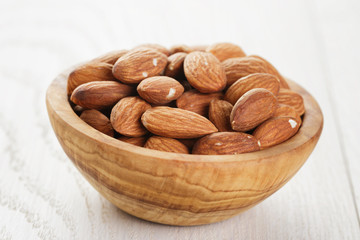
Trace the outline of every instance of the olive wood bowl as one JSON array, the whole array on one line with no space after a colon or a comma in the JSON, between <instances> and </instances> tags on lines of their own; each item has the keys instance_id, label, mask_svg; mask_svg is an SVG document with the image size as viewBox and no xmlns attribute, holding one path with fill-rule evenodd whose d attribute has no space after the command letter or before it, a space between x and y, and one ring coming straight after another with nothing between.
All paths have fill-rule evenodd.
<instances>
[{"instance_id":1,"label":"olive wood bowl","mask_svg":"<svg viewBox=\"0 0 360 240\"><path fill-rule=\"evenodd\" d=\"M236 155L201 155L181 154L164 152L143 148L120 141L104 134L89 126L78 117L70 106L66 90L67 78L73 68L62 73L52 82L47 91L46 100L48 114L54 131L64 151L81 173L99 193L123 211L140 218L154 222L172 225L198 225L216 222L230 218L258 204L283 186L302 166L313 150L321 134L323 123L323 115L317 102L307 91L290 80L289 85L304 98L306 112L304 116L302 125L298 133L290 139L283 143L261 151Z\"/></svg>"}]
</instances>

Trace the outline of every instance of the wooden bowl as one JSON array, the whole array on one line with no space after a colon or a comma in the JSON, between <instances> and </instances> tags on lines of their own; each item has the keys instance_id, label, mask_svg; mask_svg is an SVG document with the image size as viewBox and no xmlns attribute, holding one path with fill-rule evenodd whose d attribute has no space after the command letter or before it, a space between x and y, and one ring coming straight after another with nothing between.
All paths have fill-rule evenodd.
<instances>
[{"instance_id":1,"label":"wooden bowl","mask_svg":"<svg viewBox=\"0 0 360 240\"><path fill-rule=\"evenodd\" d=\"M234 216L256 205L282 187L302 166L313 150L321 134L323 123L323 116L317 101L304 89L290 80L291 88L303 96L306 110L302 126L297 134L286 142L262 151L237 155L194 155L163 152L139 147L112 138L94 129L81 120L74 112L69 103L66 91L66 81L71 69L59 75L48 88L46 99L48 114L54 131L64 151L82 174L92 185L95 189L111 202L124 211L137 217L154 222L173 225L197 225L217 222Z\"/></svg>"}]
</instances>

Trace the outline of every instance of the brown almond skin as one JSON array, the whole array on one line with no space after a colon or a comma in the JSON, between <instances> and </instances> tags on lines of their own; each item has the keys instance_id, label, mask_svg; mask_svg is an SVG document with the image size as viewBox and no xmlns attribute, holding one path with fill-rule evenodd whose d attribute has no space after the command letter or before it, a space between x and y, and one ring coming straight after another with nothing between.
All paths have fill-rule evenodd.
<instances>
[{"instance_id":1,"label":"brown almond skin","mask_svg":"<svg viewBox=\"0 0 360 240\"><path fill-rule=\"evenodd\" d=\"M146 134L147 132L146 128L142 125L140 119L143 113L147 110L151 108L151 105L146 102L138 97L125 97L118 102L113 108L110 116L110 120L114 129L121 134L130 137L140 137Z\"/></svg>"},{"instance_id":2,"label":"brown almond skin","mask_svg":"<svg viewBox=\"0 0 360 240\"><path fill-rule=\"evenodd\" d=\"M232 104L226 101L222 100L215 99L210 102L209 109L209 118L212 123L218 128L219 132L229 132L233 131L233 130L230 123L230 116L233 106Z\"/></svg>"},{"instance_id":3,"label":"brown almond skin","mask_svg":"<svg viewBox=\"0 0 360 240\"><path fill-rule=\"evenodd\" d=\"M254 130L253 135L258 139L258 143L261 149L264 149L278 144L283 142L287 140L296 134L300 126L296 119L288 117L279 117L277 118L271 118L264 122L260 125Z\"/></svg>"},{"instance_id":4,"label":"brown almond skin","mask_svg":"<svg viewBox=\"0 0 360 240\"><path fill-rule=\"evenodd\" d=\"M189 83L196 89L200 92L205 93L210 93L222 91L226 85L226 78L224 69L219 60L215 56L210 53L195 51L197 52L192 52L187 55L184 62L184 69L185 75Z\"/></svg>"},{"instance_id":5,"label":"brown almond skin","mask_svg":"<svg viewBox=\"0 0 360 240\"><path fill-rule=\"evenodd\" d=\"M218 131L217 129L209 120L202 116L193 112L177 108L164 107L163 106L159 107L155 107L148 110L142 115L141 120L144 126L153 134L165 137L182 139L193 138L197 138Z\"/></svg>"},{"instance_id":6,"label":"brown almond skin","mask_svg":"<svg viewBox=\"0 0 360 240\"><path fill-rule=\"evenodd\" d=\"M186 45L175 45L171 47L170 50L170 55L180 52L189 53L194 51L195 50L190 47Z\"/></svg>"},{"instance_id":7,"label":"brown almond skin","mask_svg":"<svg viewBox=\"0 0 360 240\"><path fill-rule=\"evenodd\" d=\"M250 57L258 58L259 59L265 62L267 66L267 72L276 76L277 76L280 82L280 87L283 88L290 89L290 88L286 80L285 79L271 63L265 59L259 56L255 55L251 55Z\"/></svg>"},{"instance_id":8,"label":"brown almond skin","mask_svg":"<svg viewBox=\"0 0 360 240\"><path fill-rule=\"evenodd\" d=\"M279 104L283 104L288 105L294 108L300 116L304 114L305 112L305 108L303 99L301 95L291 90L281 88L277 96L278 102Z\"/></svg>"},{"instance_id":9,"label":"brown almond skin","mask_svg":"<svg viewBox=\"0 0 360 240\"><path fill-rule=\"evenodd\" d=\"M257 142L257 139L253 136L249 134L237 132L220 132L218 133L213 133L202 138L197 141L193 148L192 152L193 154L210 155L238 154L243 153L258 151L260 149Z\"/></svg>"},{"instance_id":10,"label":"brown almond skin","mask_svg":"<svg viewBox=\"0 0 360 240\"><path fill-rule=\"evenodd\" d=\"M162 151L166 152L181 153L188 154L189 152L188 148L182 143L179 141L175 139L165 137L155 136L151 136L146 142L144 146L145 148Z\"/></svg>"},{"instance_id":11,"label":"brown almond skin","mask_svg":"<svg viewBox=\"0 0 360 240\"><path fill-rule=\"evenodd\" d=\"M247 92L238 100L234 106L230 115L230 118L232 129L236 131L240 131L244 132L253 129L260 124L272 116L275 111L277 107L277 100L275 96L268 90L259 88L255 88Z\"/></svg>"},{"instance_id":12,"label":"brown almond skin","mask_svg":"<svg viewBox=\"0 0 360 240\"><path fill-rule=\"evenodd\" d=\"M103 114L100 112L96 110L85 110L81 113L80 117L83 121L97 130L109 136L113 137L114 135L114 131L109 119Z\"/></svg>"},{"instance_id":13,"label":"brown almond skin","mask_svg":"<svg viewBox=\"0 0 360 240\"><path fill-rule=\"evenodd\" d=\"M153 44L149 43L151 44L142 44L138 46L135 48L133 49L140 48L150 48L160 52L166 55L167 56L171 55L170 54L170 50L163 46L158 44Z\"/></svg>"},{"instance_id":14,"label":"brown almond skin","mask_svg":"<svg viewBox=\"0 0 360 240\"><path fill-rule=\"evenodd\" d=\"M217 43L210 46L206 49L206 51L211 53L216 57L218 58L220 62L221 62L227 59L232 58L241 57L245 57L246 55L242 48L235 44L224 42L226 43Z\"/></svg>"},{"instance_id":15,"label":"brown almond skin","mask_svg":"<svg viewBox=\"0 0 360 240\"><path fill-rule=\"evenodd\" d=\"M68 95L72 95L71 94L75 88L85 83L95 81L112 81L116 80L112 74L112 69L113 65L107 63L99 62L90 62L90 63L82 65L78 67L71 72L68 77L67 87L67 91Z\"/></svg>"},{"instance_id":16,"label":"brown almond skin","mask_svg":"<svg viewBox=\"0 0 360 240\"><path fill-rule=\"evenodd\" d=\"M147 140L147 138L145 137L131 137L121 136L117 138L118 140L128 143L141 147L144 147L145 143Z\"/></svg>"},{"instance_id":17,"label":"brown almond skin","mask_svg":"<svg viewBox=\"0 0 360 240\"><path fill-rule=\"evenodd\" d=\"M70 98L72 102L82 107L89 109L96 109L100 110L115 104L121 99L127 96L129 96L135 93L134 87L129 86L115 81L96 81L92 82L86 83L77 87L73 92Z\"/></svg>"},{"instance_id":18,"label":"brown almond skin","mask_svg":"<svg viewBox=\"0 0 360 240\"><path fill-rule=\"evenodd\" d=\"M129 84L135 84L140 82L144 79L150 77L158 75L163 72L167 64L167 56L159 51L149 48L142 47L144 48L137 48L130 51L118 59L113 68L113 73L114 77L124 83Z\"/></svg>"},{"instance_id":19,"label":"brown almond skin","mask_svg":"<svg viewBox=\"0 0 360 240\"><path fill-rule=\"evenodd\" d=\"M227 89L224 99L232 104L235 104L238 99L244 94L248 91L255 88L263 88L268 90L274 94L275 96L278 94L280 87L280 83L277 77L273 75L265 73L254 73L256 74L251 74L242 78L241 78L234 83Z\"/></svg>"},{"instance_id":20,"label":"brown almond skin","mask_svg":"<svg viewBox=\"0 0 360 240\"><path fill-rule=\"evenodd\" d=\"M106 53L90 61L93 62L100 62L107 63L112 65L122 56L128 52L128 50L115 50Z\"/></svg>"},{"instance_id":21,"label":"brown almond skin","mask_svg":"<svg viewBox=\"0 0 360 240\"><path fill-rule=\"evenodd\" d=\"M230 86L239 79L248 75L255 73L268 73L267 64L263 61L259 59L252 57L243 57L239 58L231 58L226 60L221 63L224 67L226 75L227 81L227 86Z\"/></svg>"},{"instance_id":22,"label":"brown almond skin","mask_svg":"<svg viewBox=\"0 0 360 240\"><path fill-rule=\"evenodd\" d=\"M194 45L189 47L194 51L200 51L205 52L208 47L208 45Z\"/></svg>"},{"instance_id":23,"label":"brown almond skin","mask_svg":"<svg viewBox=\"0 0 360 240\"><path fill-rule=\"evenodd\" d=\"M172 78L164 76L156 76L145 79L138 85L137 90L140 96L148 102L157 105L163 105L168 103L178 98L182 95L184 91L184 87L176 80Z\"/></svg>"},{"instance_id":24,"label":"brown almond skin","mask_svg":"<svg viewBox=\"0 0 360 240\"><path fill-rule=\"evenodd\" d=\"M274 118L279 117L290 117L296 119L296 120L301 126L302 121L300 116L293 107L289 106L290 105L278 104L278 106L272 117Z\"/></svg>"},{"instance_id":25,"label":"brown almond skin","mask_svg":"<svg viewBox=\"0 0 360 240\"><path fill-rule=\"evenodd\" d=\"M179 108L194 112L206 117L208 114L209 106L210 102L214 99L221 99L224 95L220 92L207 94L201 93L194 89L186 92L179 97L176 102L176 106Z\"/></svg>"},{"instance_id":26,"label":"brown almond skin","mask_svg":"<svg viewBox=\"0 0 360 240\"><path fill-rule=\"evenodd\" d=\"M184 70L183 65L185 58L187 55L187 53L182 52L178 52L168 57L168 64L166 68L165 69L164 75L175 78L178 77L183 76L184 74Z\"/></svg>"}]
</instances>

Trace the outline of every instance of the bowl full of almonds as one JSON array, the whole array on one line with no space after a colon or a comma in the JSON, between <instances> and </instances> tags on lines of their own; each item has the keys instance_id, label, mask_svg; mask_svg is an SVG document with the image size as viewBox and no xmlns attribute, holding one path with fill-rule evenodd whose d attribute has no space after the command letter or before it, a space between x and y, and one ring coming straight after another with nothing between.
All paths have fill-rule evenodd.
<instances>
[{"instance_id":1,"label":"bowl full of almonds","mask_svg":"<svg viewBox=\"0 0 360 240\"><path fill-rule=\"evenodd\" d=\"M177 45L169 49L157 44L144 44L129 50L112 51L89 61L70 68L59 75L48 88L46 100L49 117L54 131L64 151L82 174L98 192L123 211L140 218L158 223L174 225L198 225L220 221L236 215L254 206L282 187L302 166L314 148L321 134L323 123L323 115L317 102L306 90L294 82L284 78L269 61L257 55L247 55L240 46L230 43L217 43L209 46L197 46Z\"/></svg>"}]
</instances>

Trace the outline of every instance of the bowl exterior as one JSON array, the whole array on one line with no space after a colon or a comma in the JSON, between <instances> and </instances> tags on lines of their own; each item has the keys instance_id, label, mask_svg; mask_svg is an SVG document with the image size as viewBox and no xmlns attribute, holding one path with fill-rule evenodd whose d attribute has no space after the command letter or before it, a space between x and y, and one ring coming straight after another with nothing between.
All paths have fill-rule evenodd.
<instances>
[{"instance_id":1,"label":"bowl exterior","mask_svg":"<svg viewBox=\"0 0 360 240\"><path fill-rule=\"evenodd\" d=\"M116 206L130 214L149 221L165 224L176 225L198 225L221 221L238 214L252 207L268 197L284 185L301 167L314 149L321 133L323 120L321 111L315 100L304 89L292 83L292 87L304 97L306 113L303 120L303 125L298 134L286 142L270 149L248 154L217 156L207 156L166 153L142 148L125 143L98 132L83 122L71 109L66 93L66 82L68 71L56 78L49 88L47 94L47 108L52 127L62 147L67 155L82 174L92 185L95 189Z\"/></svg>"}]
</instances>

